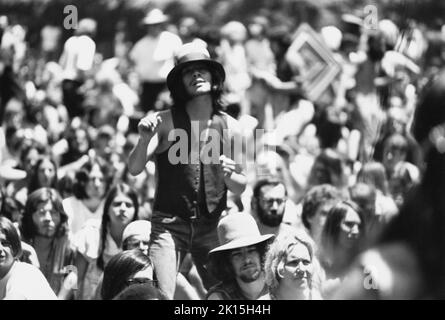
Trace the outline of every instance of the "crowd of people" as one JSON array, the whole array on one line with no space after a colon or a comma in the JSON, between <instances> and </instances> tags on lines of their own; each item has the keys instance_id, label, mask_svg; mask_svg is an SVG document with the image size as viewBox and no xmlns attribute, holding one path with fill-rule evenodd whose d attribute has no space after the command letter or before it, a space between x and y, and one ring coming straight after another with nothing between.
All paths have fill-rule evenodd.
<instances>
[{"instance_id":1,"label":"crowd of people","mask_svg":"<svg viewBox=\"0 0 445 320\"><path fill-rule=\"evenodd\" d=\"M58 33L50 26L42 30L42 46L37 52L28 47L25 28L3 16L0 20L0 299L284 300L445 298L445 245L444 160L445 144L445 73L440 70L442 56L431 58L428 43L416 23L404 30L389 19L380 20L374 28L368 28L363 17L343 15L339 26L326 26L315 32L314 41L318 41L337 66L337 74L316 98L311 92L306 55L293 49L298 31L269 21L267 14L252 16L247 22L229 21L216 34L204 33L196 18L185 16L176 26L161 9L151 9L141 22L147 34L133 44L127 41L123 30L116 33L113 57L105 60L95 46L96 20L83 18L57 55Z\"/></svg>"}]
</instances>

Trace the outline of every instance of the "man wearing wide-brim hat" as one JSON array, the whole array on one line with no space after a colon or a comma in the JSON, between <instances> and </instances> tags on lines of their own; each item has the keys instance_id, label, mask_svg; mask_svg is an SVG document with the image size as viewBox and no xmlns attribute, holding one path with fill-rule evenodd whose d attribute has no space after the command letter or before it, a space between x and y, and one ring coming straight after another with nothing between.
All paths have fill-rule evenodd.
<instances>
[{"instance_id":1,"label":"man wearing wide-brim hat","mask_svg":"<svg viewBox=\"0 0 445 320\"><path fill-rule=\"evenodd\" d=\"M149 253L154 264L160 287L169 297L173 297L178 266L189 251L207 289L217 282L204 267L207 261L207 253L218 245L217 226L219 218L227 206L227 190L239 195L244 191L247 181L241 165L240 153L232 152L232 146L240 145L242 137L238 121L221 111L220 100L224 84L225 74L222 65L211 59L208 50L202 45L194 42L185 44L181 47L176 56L176 64L167 77L167 82L174 104L171 109L151 114L141 119L138 125L139 139L129 158L129 173L136 175L143 171L147 162L151 157L155 158L158 177L152 219L151 243Z\"/></svg>"},{"instance_id":2,"label":"man wearing wide-brim hat","mask_svg":"<svg viewBox=\"0 0 445 320\"><path fill-rule=\"evenodd\" d=\"M220 245L209 252L210 270L221 282L210 289L207 295L207 300L255 300L267 294L267 290L265 282L265 275L263 267L267 246L274 238L274 234L269 234L261 235L254 219L250 214L244 213L232 213L221 219L218 225L218 233Z\"/></svg>"},{"instance_id":3,"label":"man wearing wide-brim hat","mask_svg":"<svg viewBox=\"0 0 445 320\"><path fill-rule=\"evenodd\" d=\"M174 54L182 44L180 37L166 30L166 24L169 20L168 16L164 14L161 10L156 8L147 13L142 22L143 25L146 29L146 34L143 38L136 42L129 55L130 59L134 65L134 69L139 78L141 85L140 104L140 108L144 113L154 109L155 105L160 93L166 89L166 77L168 73L174 66Z\"/></svg>"}]
</instances>

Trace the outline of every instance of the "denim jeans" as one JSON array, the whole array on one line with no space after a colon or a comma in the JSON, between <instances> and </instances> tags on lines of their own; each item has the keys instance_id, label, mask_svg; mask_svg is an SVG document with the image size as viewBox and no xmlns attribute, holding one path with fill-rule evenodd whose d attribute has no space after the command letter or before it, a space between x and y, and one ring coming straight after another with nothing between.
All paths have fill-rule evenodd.
<instances>
[{"instance_id":1,"label":"denim jeans","mask_svg":"<svg viewBox=\"0 0 445 320\"><path fill-rule=\"evenodd\" d=\"M153 263L160 289L171 299L173 299L176 283L176 276L179 271L181 263L187 252L190 252L197 269L202 279L204 286L208 289L219 281L212 277L205 267L207 262L208 252L219 245L217 230L218 219L209 219L205 217L200 217L199 219L188 221L173 215L157 211L154 211L152 218L152 226L150 242L149 255Z\"/></svg>"}]
</instances>

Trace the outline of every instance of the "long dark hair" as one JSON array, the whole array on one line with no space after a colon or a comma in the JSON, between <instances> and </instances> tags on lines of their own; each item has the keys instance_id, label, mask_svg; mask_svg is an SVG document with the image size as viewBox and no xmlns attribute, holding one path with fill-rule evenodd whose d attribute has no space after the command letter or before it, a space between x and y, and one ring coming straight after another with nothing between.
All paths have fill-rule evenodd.
<instances>
[{"instance_id":1,"label":"long dark hair","mask_svg":"<svg viewBox=\"0 0 445 320\"><path fill-rule=\"evenodd\" d=\"M127 286L127 282L132 275L149 267L153 267L150 258L143 253L138 248L121 252L112 257L105 267L104 272L101 295L103 300L111 300Z\"/></svg>"},{"instance_id":2,"label":"long dark hair","mask_svg":"<svg viewBox=\"0 0 445 320\"><path fill-rule=\"evenodd\" d=\"M54 189L50 188L40 188L30 194L28 197L25 207L24 215L22 221L22 235L26 242L31 242L37 233L36 227L32 217L38 206L40 204L49 202L53 205L54 209L58 211L60 215L60 224L56 232L56 237L61 237L65 236L68 231L68 217L63 207L62 203L62 199L58 192Z\"/></svg>"},{"instance_id":3,"label":"long dark hair","mask_svg":"<svg viewBox=\"0 0 445 320\"><path fill-rule=\"evenodd\" d=\"M88 199L89 195L86 192L86 187L89 180L91 171L95 165L99 166L101 171L104 176L105 192L107 192L112 179L110 166L103 159L99 157L95 157L90 159L76 172L75 176L75 180L73 186L73 193L76 198L81 199Z\"/></svg>"},{"instance_id":4,"label":"long dark hair","mask_svg":"<svg viewBox=\"0 0 445 320\"><path fill-rule=\"evenodd\" d=\"M118 183L110 189L106 197L104 204L104 209L102 217L100 233L101 234L100 241L99 253L97 261L97 266L102 270L104 269L104 265L103 254L105 250L106 244L106 239L110 223L109 210L111 206L113 201L118 194L121 193L129 197L132 201L135 209L135 213L132 221L138 220L138 216L139 204L138 199L136 191L127 184L123 183Z\"/></svg>"},{"instance_id":5,"label":"long dark hair","mask_svg":"<svg viewBox=\"0 0 445 320\"><path fill-rule=\"evenodd\" d=\"M55 173L55 175L51 182L50 181L50 186L47 187L51 188L56 189L58 180L57 173L57 168L58 170L57 164L53 158L49 156L42 156L36 163L33 167L30 176L28 183L28 194L30 194L36 190L42 187L41 183L39 180L39 169L43 162L46 160L50 161L54 167Z\"/></svg>"},{"instance_id":6,"label":"long dark hair","mask_svg":"<svg viewBox=\"0 0 445 320\"><path fill-rule=\"evenodd\" d=\"M226 251L216 252L209 256L209 262L207 266L208 269L215 278L225 283L229 282L234 281L236 276L233 269L231 262L230 254L232 250L224 250ZM265 254L271 241L264 241L255 245L258 251L260 256L262 270L264 268L265 258Z\"/></svg>"}]
</instances>

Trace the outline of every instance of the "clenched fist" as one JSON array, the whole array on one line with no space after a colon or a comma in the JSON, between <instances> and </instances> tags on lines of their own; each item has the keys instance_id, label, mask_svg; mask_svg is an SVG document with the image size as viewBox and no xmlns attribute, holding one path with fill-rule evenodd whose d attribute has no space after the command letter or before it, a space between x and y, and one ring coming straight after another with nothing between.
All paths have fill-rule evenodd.
<instances>
[{"instance_id":1,"label":"clenched fist","mask_svg":"<svg viewBox=\"0 0 445 320\"><path fill-rule=\"evenodd\" d=\"M159 113L152 113L148 115L141 119L138 125L138 132L142 138L151 138L159 129L162 122L162 118L157 114Z\"/></svg>"},{"instance_id":2,"label":"clenched fist","mask_svg":"<svg viewBox=\"0 0 445 320\"><path fill-rule=\"evenodd\" d=\"M230 158L225 156L226 155L221 155L219 159L221 165L225 176L230 176L234 172L238 173L241 171L239 166L235 163L235 161Z\"/></svg>"}]
</instances>

